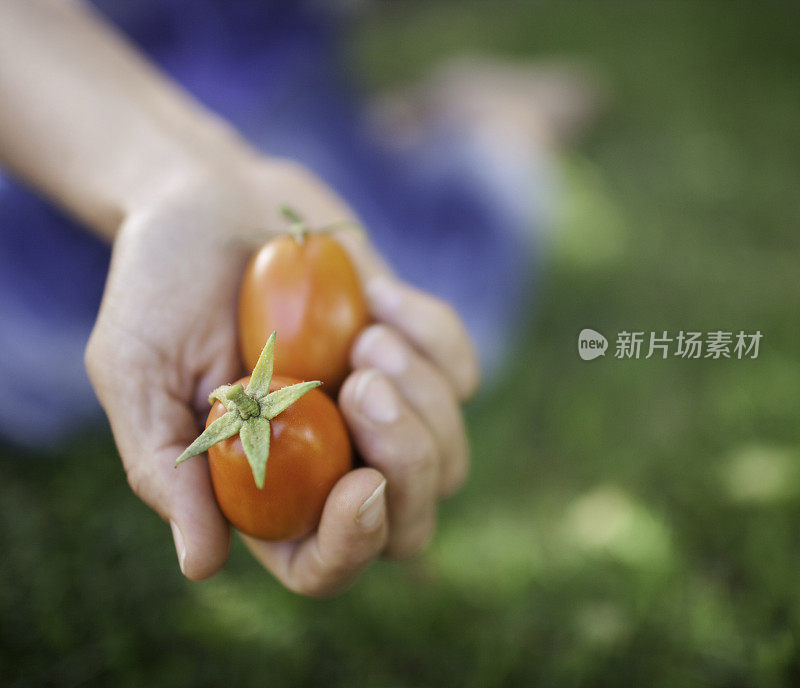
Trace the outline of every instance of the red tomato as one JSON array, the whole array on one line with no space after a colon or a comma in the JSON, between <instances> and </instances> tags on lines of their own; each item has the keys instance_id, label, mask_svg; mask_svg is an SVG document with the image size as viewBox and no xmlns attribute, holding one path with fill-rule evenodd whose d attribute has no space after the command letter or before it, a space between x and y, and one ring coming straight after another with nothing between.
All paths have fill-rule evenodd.
<instances>
[{"instance_id":1,"label":"red tomato","mask_svg":"<svg viewBox=\"0 0 800 688\"><path fill-rule=\"evenodd\" d=\"M352 466L351 446L343 419L333 401L318 389L312 389L270 421L271 436L264 488L258 488L238 434L208 448L209 467L216 499L226 518L242 532L265 540L292 540L310 534L318 524L326 498L334 485ZM206 427L226 413L225 407L217 400L209 411ZM270 392L294 384L297 380L276 375L271 379ZM250 378L246 377L237 382L246 387Z\"/></svg>"},{"instance_id":2,"label":"red tomato","mask_svg":"<svg viewBox=\"0 0 800 688\"><path fill-rule=\"evenodd\" d=\"M288 235L269 241L250 259L240 288L238 318L240 349L247 370L252 370L267 339L274 330L278 333L275 354L275 373L304 380L321 380L327 392L335 393L349 371L349 353L355 337L367 325L369 318L367 305L358 276L347 254L335 239L325 234L308 233L303 239Z\"/></svg>"}]
</instances>

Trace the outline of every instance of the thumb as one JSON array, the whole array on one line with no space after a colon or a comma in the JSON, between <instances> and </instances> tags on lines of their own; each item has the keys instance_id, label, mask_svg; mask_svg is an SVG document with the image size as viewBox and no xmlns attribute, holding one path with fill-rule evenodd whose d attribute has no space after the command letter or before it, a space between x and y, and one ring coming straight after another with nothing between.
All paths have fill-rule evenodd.
<instances>
[{"instance_id":1,"label":"thumb","mask_svg":"<svg viewBox=\"0 0 800 688\"><path fill-rule=\"evenodd\" d=\"M98 324L90 339L86 353L86 367L99 399L108 417L129 483L134 492L170 524L181 571L188 579L201 580L214 574L226 561L230 543L230 528L215 500L206 460L200 457L175 468L174 461L197 434L195 416L189 403L165 385L170 378L158 369L163 365L163 357L154 354L148 345Z\"/></svg>"}]
</instances>

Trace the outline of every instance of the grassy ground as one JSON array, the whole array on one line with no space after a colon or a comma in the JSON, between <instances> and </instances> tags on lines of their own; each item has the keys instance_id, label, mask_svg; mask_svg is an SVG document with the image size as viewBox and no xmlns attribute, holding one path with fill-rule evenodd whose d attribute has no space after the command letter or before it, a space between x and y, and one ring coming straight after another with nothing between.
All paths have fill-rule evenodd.
<instances>
[{"instance_id":1,"label":"grassy ground","mask_svg":"<svg viewBox=\"0 0 800 688\"><path fill-rule=\"evenodd\" d=\"M474 475L462 495L443 506L438 535L428 554L405 566L378 562L352 591L331 602L310 602L281 590L237 546L226 569L208 583L190 584L180 578L166 527L130 494L107 437L77 443L56 460L0 461L0 684L15 686L110 684L117 686L322 685L332 686L509 685L783 686L800 684L800 317L800 252L798 174L800 170L800 87L796 16L769 5L666 3L469 3L447 2L382 10L359 32L359 66L371 83L382 86L413 78L442 55L464 47L521 57L579 54L603 67L615 95L611 108L587 142L562 158L567 200L536 312L501 380L468 410L474 449ZM618 330L760 330L765 334L758 360L579 361L574 340L582 327L595 327L611 338Z\"/></svg>"}]
</instances>

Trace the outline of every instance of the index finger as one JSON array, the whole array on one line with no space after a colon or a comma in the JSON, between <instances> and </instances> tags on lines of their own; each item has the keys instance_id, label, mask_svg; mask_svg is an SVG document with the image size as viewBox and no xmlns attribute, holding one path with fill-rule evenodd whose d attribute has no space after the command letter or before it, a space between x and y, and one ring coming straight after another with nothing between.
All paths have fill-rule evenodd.
<instances>
[{"instance_id":1,"label":"index finger","mask_svg":"<svg viewBox=\"0 0 800 688\"><path fill-rule=\"evenodd\" d=\"M464 400L473 395L480 383L480 369L475 349L461 320L454 308L445 302L413 287L396 278L388 266L374 251L363 233L350 230L338 230L336 238L348 252L360 275L372 315L378 320L393 326L404 334L418 350L436 364L448 378L460 400Z\"/></svg>"}]
</instances>

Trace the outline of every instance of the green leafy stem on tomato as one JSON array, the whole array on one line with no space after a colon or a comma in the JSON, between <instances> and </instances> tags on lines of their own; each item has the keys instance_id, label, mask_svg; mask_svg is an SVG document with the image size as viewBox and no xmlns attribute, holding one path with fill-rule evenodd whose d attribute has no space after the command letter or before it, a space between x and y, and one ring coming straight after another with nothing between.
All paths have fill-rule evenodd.
<instances>
[{"instance_id":1,"label":"green leafy stem on tomato","mask_svg":"<svg viewBox=\"0 0 800 688\"><path fill-rule=\"evenodd\" d=\"M217 400L225 406L227 412L208 426L204 431L176 460L175 466L208 450L211 446L238 434L258 488L263 490L270 445L270 420L286 409L310 390L321 385L320 381L301 382L269 393L272 376L276 333L274 331L263 348L246 389L241 384L220 386L209 395L209 404Z\"/></svg>"}]
</instances>

